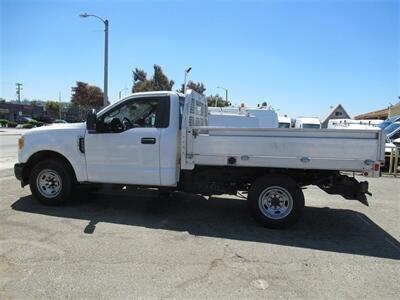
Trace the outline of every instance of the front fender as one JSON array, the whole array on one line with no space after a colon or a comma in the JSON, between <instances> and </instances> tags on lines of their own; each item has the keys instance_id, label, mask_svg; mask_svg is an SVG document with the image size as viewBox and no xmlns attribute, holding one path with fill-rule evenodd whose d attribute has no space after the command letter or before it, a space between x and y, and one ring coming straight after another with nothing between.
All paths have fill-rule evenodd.
<instances>
[{"instance_id":1,"label":"front fender","mask_svg":"<svg viewBox=\"0 0 400 300\"><path fill-rule=\"evenodd\" d=\"M84 154L80 152L78 141L83 135L78 133L72 134L45 134L44 132L40 134L24 135L24 148L19 151L18 159L20 163L25 163L35 154L41 151L50 151L55 152L63 156L71 165L75 173L78 182L88 181L86 166L86 158Z\"/></svg>"}]
</instances>

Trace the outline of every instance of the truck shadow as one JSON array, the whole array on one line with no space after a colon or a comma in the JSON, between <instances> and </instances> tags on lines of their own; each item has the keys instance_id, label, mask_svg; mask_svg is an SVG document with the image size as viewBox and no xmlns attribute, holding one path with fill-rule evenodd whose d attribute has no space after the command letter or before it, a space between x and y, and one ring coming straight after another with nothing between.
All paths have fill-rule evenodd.
<instances>
[{"instance_id":1,"label":"truck shadow","mask_svg":"<svg viewBox=\"0 0 400 300\"><path fill-rule=\"evenodd\" d=\"M104 222L157 229L180 231L187 231L190 235L222 238L303 248L400 260L400 243L393 237L362 213L350 210L312 207L305 207L301 220L288 230L270 230L257 225L249 215L245 201L240 199L214 198L206 199L202 197L183 194L179 193L172 198L164 199L156 199L153 194L146 192L133 197L122 194L111 196L100 194L95 194L77 199L62 207L50 207L39 204L32 196L23 197L12 204L12 209L29 213L68 218L87 220L88 224L82 230L87 234L95 234L97 223Z\"/></svg>"}]
</instances>

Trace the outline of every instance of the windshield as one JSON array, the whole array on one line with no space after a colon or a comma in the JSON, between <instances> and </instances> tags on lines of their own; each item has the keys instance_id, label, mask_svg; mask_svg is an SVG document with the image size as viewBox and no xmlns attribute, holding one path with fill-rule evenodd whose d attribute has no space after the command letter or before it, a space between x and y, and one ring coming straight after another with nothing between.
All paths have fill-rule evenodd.
<instances>
[{"instance_id":1,"label":"windshield","mask_svg":"<svg viewBox=\"0 0 400 300\"><path fill-rule=\"evenodd\" d=\"M400 127L400 123L394 123L390 125L384 129L384 130L386 134L386 135L390 135L393 132L398 128Z\"/></svg>"},{"instance_id":2,"label":"windshield","mask_svg":"<svg viewBox=\"0 0 400 300\"><path fill-rule=\"evenodd\" d=\"M383 122L378 125L378 127L383 128L381 129L385 129L388 126L394 122L396 122L400 120L400 116L398 115L396 116L394 116L387 119Z\"/></svg>"},{"instance_id":3,"label":"windshield","mask_svg":"<svg viewBox=\"0 0 400 300\"><path fill-rule=\"evenodd\" d=\"M302 124L302 128L315 129L320 129L320 125L318 124Z\"/></svg>"},{"instance_id":4,"label":"windshield","mask_svg":"<svg viewBox=\"0 0 400 300\"><path fill-rule=\"evenodd\" d=\"M385 121L378 125L379 128L383 129L390 125L392 123L389 121Z\"/></svg>"},{"instance_id":5,"label":"windshield","mask_svg":"<svg viewBox=\"0 0 400 300\"><path fill-rule=\"evenodd\" d=\"M279 123L279 128L290 128L290 124L288 123Z\"/></svg>"}]
</instances>

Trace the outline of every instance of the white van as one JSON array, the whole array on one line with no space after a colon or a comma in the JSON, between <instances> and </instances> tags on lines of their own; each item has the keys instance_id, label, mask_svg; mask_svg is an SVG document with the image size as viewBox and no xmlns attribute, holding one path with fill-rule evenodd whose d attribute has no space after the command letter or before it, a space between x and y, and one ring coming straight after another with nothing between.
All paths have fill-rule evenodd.
<instances>
[{"instance_id":1,"label":"white van","mask_svg":"<svg viewBox=\"0 0 400 300\"><path fill-rule=\"evenodd\" d=\"M278 119L278 125L279 123L278 127L281 128L291 128L291 118L286 116L279 116Z\"/></svg>"},{"instance_id":2,"label":"white van","mask_svg":"<svg viewBox=\"0 0 400 300\"><path fill-rule=\"evenodd\" d=\"M229 127L242 127L259 128L259 121L257 117L248 114L230 113L213 112L209 112L208 117L208 126Z\"/></svg>"},{"instance_id":3,"label":"white van","mask_svg":"<svg viewBox=\"0 0 400 300\"><path fill-rule=\"evenodd\" d=\"M300 128L315 129L319 129L321 128L321 124L319 119L318 118L304 117L298 117L300 118L296 118L295 124L295 128Z\"/></svg>"},{"instance_id":4,"label":"white van","mask_svg":"<svg viewBox=\"0 0 400 300\"><path fill-rule=\"evenodd\" d=\"M374 128L378 127L378 125L384 121L380 120L364 120L344 119L329 119L327 128L330 129L365 129Z\"/></svg>"},{"instance_id":5,"label":"white van","mask_svg":"<svg viewBox=\"0 0 400 300\"><path fill-rule=\"evenodd\" d=\"M236 127L266 128L278 128L278 117L276 111L272 109L268 108L252 108L218 107L219 108L212 107L208 107L208 125L211 126Z\"/></svg>"},{"instance_id":6,"label":"white van","mask_svg":"<svg viewBox=\"0 0 400 300\"><path fill-rule=\"evenodd\" d=\"M245 108L246 113L247 113L252 116L254 116L259 119L258 120L259 126L257 127L264 128L277 128L278 126L278 117L276 111L272 109L262 108Z\"/></svg>"}]
</instances>

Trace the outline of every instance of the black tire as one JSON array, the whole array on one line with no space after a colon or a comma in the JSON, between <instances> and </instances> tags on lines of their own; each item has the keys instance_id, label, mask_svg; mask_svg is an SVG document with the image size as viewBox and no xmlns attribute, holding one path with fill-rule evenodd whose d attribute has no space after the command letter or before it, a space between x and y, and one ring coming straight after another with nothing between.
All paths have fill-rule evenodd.
<instances>
[{"instance_id":1,"label":"black tire","mask_svg":"<svg viewBox=\"0 0 400 300\"><path fill-rule=\"evenodd\" d=\"M255 220L263 226L274 229L282 229L287 228L294 224L299 218L304 207L304 196L302 190L294 180L287 176L273 174L258 179L254 182L249 191L248 198L248 206ZM267 205L268 200L269 202L275 205Z\"/></svg>"},{"instance_id":2,"label":"black tire","mask_svg":"<svg viewBox=\"0 0 400 300\"><path fill-rule=\"evenodd\" d=\"M70 197L72 193L74 184L74 177L70 168L67 164L60 160L54 159L50 159L37 163L32 170L29 179L29 183L32 194L38 201L46 205L60 205L66 202ZM50 186L38 183L39 177L46 182L46 174L50 174L47 178L51 178L52 175L54 179L49 182ZM54 185L57 191L52 194L51 190L54 190ZM56 184L59 180L62 184Z\"/></svg>"}]
</instances>

